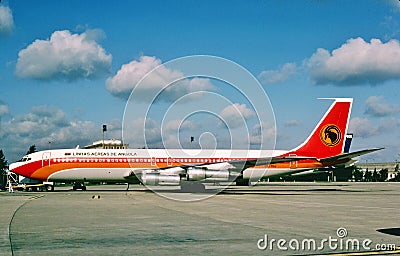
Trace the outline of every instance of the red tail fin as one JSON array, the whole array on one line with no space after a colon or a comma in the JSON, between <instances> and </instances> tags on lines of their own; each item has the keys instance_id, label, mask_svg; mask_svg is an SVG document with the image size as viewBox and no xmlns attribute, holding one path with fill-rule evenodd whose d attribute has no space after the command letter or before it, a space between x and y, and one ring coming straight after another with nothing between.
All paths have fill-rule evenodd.
<instances>
[{"instance_id":1,"label":"red tail fin","mask_svg":"<svg viewBox=\"0 0 400 256\"><path fill-rule=\"evenodd\" d=\"M345 134L346 136L353 98L335 98L335 100L309 137L299 146L291 151L289 155L306 156L322 158L338 155L342 153L344 148Z\"/></svg>"}]
</instances>

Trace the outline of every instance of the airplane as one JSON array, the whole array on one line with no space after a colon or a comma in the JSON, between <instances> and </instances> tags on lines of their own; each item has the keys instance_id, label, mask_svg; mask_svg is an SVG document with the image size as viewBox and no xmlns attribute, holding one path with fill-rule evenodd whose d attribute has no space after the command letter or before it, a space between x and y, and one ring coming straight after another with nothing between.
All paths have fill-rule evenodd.
<instances>
[{"instance_id":1,"label":"airplane","mask_svg":"<svg viewBox=\"0 0 400 256\"><path fill-rule=\"evenodd\" d=\"M298 173L325 167L343 164L353 161L353 158L382 149L378 148L367 149L349 153L344 152L345 142L353 99L351 98L330 98L333 102L330 107L306 140L297 147L291 150L238 150L218 149L214 150L194 149L69 149L44 150L27 155L17 162L13 163L9 166L10 171L29 178L49 182L76 182L73 188L87 190L83 182L118 182L132 184L142 184L148 186L158 186L169 185L180 186L183 191L194 191L205 190L205 183L228 182L234 182L238 185L247 185L258 181L262 178L281 176Z\"/></svg>"}]
</instances>

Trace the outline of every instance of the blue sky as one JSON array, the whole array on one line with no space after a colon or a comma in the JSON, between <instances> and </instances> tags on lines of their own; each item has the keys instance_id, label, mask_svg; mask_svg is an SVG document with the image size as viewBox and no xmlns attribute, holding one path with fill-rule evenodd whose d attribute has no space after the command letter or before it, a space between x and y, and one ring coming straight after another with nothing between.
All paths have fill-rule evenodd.
<instances>
[{"instance_id":1,"label":"blue sky","mask_svg":"<svg viewBox=\"0 0 400 256\"><path fill-rule=\"evenodd\" d=\"M190 55L213 55L233 61L244 67L259 80L270 100L276 118L276 130L270 122L263 131L267 137L276 133L276 149L287 149L295 147L306 138L331 103L316 99L323 97L354 97L350 129L355 134L352 150L374 147L387 148L368 157L374 161L392 161L400 159L400 108L398 84L400 80L400 1L153 1L23 1L1 0L0 8L0 147L10 162L20 158L33 143L40 149L48 149L50 140L52 148L82 146L101 138L101 124L108 124L107 137L120 139L124 109L131 84L124 83L124 79L137 82L140 76L153 65ZM219 147L227 147L228 134L215 117L203 114L192 116L183 122L173 115L169 117L164 134L160 136L162 112L174 98L198 90L208 90L231 99L234 110L227 105L214 104L213 111L226 119L238 129L232 117L239 113L250 127L248 132L251 142L256 143L260 130L249 102L236 95L220 82L200 78L196 83L185 82L155 105L154 115L146 119L150 139L149 146L160 147L163 139L169 138L168 145L176 146L176 138L181 136L181 144L188 147L185 137L194 136L196 141L213 133ZM143 132L139 129L131 133L131 147L140 147L142 142L138 139ZM192 98L178 105L184 109L202 102L199 98ZM248 148L244 141L238 141L235 147ZM212 106L212 100L203 99L203 104ZM176 134L176 126L180 127L181 135ZM231 134L241 134L240 129Z\"/></svg>"}]
</instances>

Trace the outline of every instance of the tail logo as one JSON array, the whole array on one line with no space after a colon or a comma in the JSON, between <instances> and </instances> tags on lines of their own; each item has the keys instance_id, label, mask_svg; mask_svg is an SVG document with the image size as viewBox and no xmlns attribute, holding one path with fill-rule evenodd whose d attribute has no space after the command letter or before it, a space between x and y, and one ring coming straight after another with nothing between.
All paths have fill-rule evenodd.
<instances>
[{"instance_id":1,"label":"tail logo","mask_svg":"<svg viewBox=\"0 0 400 256\"><path fill-rule=\"evenodd\" d=\"M328 124L323 127L320 132L320 138L322 142L326 145L330 147L336 146L341 141L342 135L342 134L338 126L332 124Z\"/></svg>"}]
</instances>

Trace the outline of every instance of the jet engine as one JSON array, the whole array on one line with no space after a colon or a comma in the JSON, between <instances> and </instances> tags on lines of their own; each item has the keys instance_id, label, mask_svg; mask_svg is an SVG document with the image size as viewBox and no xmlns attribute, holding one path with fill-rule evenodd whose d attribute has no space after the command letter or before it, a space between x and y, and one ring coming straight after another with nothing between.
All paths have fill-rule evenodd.
<instances>
[{"instance_id":1,"label":"jet engine","mask_svg":"<svg viewBox=\"0 0 400 256\"><path fill-rule=\"evenodd\" d=\"M141 180L144 185L170 185L168 186L180 185L180 176L178 175L165 175L157 173L148 173L144 172L141 176Z\"/></svg>"},{"instance_id":2,"label":"jet engine","mask_svg":"<svg viewBox=\"0 0 400 256\"><path fill-rule=\"evenodd\" d=\"M231 172L228 170L217 170L202 168L189 167L186 171L179 174L175 173L168 174L160 173L152 171L143 171L140 176L141 182L145 185L167 185L172 186L181 185L181 181L190 182L222 182L231 181L235 179L240 173Z\"/></svg>"},{"instance_id":3,"label":"jet engine","mask_svg":"<svg viewBox=\"0 0 400 256\"><path fill-rule=\"evenodd\" d=\"M219 181L229 181L230 176L230 172L227 170L216 170L197 168L188 168L187 173L187 180L190 181L210 181L210 182L214 181L218 182Z\"/></svg>"}]
</instances>

